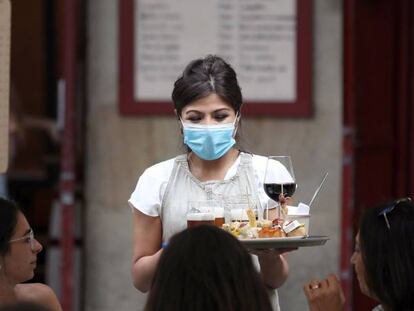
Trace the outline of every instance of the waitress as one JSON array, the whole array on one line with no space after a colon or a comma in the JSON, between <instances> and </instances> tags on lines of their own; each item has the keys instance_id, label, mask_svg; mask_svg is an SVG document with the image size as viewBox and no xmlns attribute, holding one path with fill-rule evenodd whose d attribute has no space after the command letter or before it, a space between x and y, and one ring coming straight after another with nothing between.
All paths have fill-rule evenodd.
<instances>
[{"instance_id":1,"label":"waitress","mask_svg":"<svg viewBox=\"0 0 414 311\"><path fill-rule=\"evenodd\" d=\"M143 293L149 290L163 247L174 234L186 228L186 215L189 201L199 200L220 199L227 204L236 199L248 194L257 207L266 206L268 198L264 192L263 183L267 161L266 157L251 154L241 151L237 146L242 104L242 96L235 72L229 64L219 57L210 56L192 61L185 69L181 77L175 82L172 97L184 143L188 148L188 152L166 161L154 165L145 170L139 179L135 189L128 202L133 209L133 250L132 273L134 286ZM257 252L253 258L261 272L265 284L269 289L271 301L275 310L279 310L278 298L276 289L284 283L288 274L288 264L283 254L278 249ZM275 171L281 175L288 174L282 165L276 161L279 166Z\"/></svg>"}]
</instances>

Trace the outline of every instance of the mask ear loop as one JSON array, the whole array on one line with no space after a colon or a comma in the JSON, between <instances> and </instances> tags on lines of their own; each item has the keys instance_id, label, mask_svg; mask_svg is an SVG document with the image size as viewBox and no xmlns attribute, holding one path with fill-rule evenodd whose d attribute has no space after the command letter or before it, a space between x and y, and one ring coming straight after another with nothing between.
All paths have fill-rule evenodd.
<instances>
[{"instance_id":1,"label":"mask ear loop","mask_svg":"<svg viewBox=\"0 0 414 311\"><path fill-rule=\"evenodd\" d=\"M179 117L178 116L179 121L180 131L183 136L183 128L184 128L182 119Z\"/></svg>"},{"instance_id":2,"label":"mask ear loop","mask_svg":"<svg viewBox=\"0 0 414 311\"><path fill-rule=\"evenodd\" d=\"M234 129L232 137L235 138L239 125L239 123L241 116L241 115L239 111L236 113L236 117L234 121Z\"/></svg>"},{"instance_id":3,"label":"mask ear loop","mask_svg":"<svg viewBox=\"0 0 414 311\"><path fill-rule=\"evenodd\" d=\"M180 131L183 136L183 122L180 116L177 111L176 109L175 112L175 113L179 122Z\"/></svg>"}]
</instances>

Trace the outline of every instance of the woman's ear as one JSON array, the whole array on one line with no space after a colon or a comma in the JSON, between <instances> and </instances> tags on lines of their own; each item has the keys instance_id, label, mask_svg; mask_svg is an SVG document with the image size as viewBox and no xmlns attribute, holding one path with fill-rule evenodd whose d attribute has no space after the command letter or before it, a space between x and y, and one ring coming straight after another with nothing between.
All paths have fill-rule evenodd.
<instances>
[{"instance_id":1,"label":"woman's ear","mask_svg":"<svg viewBox=\"0 0 414 311\"><path fill-rule=\"evenodd\" d=\"M174 109L174 112L179 122L180 130L181 134L183 134L183 128L182 121L176 109Z\"/></svg>"}]
</instances>

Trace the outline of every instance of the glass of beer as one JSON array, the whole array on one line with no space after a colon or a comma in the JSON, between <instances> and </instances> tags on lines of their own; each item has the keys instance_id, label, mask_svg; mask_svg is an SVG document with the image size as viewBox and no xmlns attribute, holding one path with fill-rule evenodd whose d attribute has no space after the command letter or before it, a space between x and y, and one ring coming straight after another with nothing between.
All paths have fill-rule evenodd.
<instances>
[{"instance_id":1,"label":"glass of beer","mask_svg":"<svg viewBox=\"0 0 414 311\"><path fill-rule=\"evenodd\" d=\"M214 223L217 227L221 228L222 226L225 222L224 211L224 207L218 206L217 205L214 209L215 218Z\"/></svg>"},{"instance_id":2,"label":"glass of beer","mask_svg":"<svg viewBox=\"0 0 414 311\"><path fill-rule=\"evenodd\" d=\"M190 228L195 226L204 224L213 225L215 224L215 214L214 207L211 202L207 201L190 201L187 214L187 227Z\"/></svg>"}]
</instances>

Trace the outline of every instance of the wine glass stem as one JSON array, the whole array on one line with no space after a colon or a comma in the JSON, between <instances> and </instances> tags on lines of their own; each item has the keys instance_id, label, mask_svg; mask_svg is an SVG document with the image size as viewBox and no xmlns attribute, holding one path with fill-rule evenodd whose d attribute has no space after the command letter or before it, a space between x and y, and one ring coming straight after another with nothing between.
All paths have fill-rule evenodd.
<instances>
[{"instance_id":1,"label":"wine glass stem","mask_svg":"<svg viewBox=\"0 0 414 311\"><path fill-rule=\"evenodd\" d=\"M281 217L281 206L280 201L277 202L278 214L278 219L282 218Z\"/></svg>"}]
</instances>

